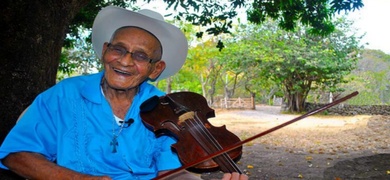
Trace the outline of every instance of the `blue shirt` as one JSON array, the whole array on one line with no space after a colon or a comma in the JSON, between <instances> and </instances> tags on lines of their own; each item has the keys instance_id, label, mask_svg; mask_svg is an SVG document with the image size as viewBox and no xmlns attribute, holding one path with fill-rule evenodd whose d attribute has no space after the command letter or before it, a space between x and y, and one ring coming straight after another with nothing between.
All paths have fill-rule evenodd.
<instances>
[{"instance_id":1,"label":"blue shirt","mask_svg":"<svg viewBox=\"0 0 390 180\"><path fill-rule=\"evenodd\" d=\"M134 98L132 104L124 119L134 119L133 123L128 127L123 128L117 139L117 144L112 142L114 135L119 133L121 127L115 122L114 116L109 104L101 92L100 83L104 72L102 72L93 75L73 77L64 80L37 96L25 113L8 135L0 148L0 160L10 153L24 151L40 153L51 161L56 161L57 164L82 173L94 175L107 175L114 179L150 179L156 176L159 171L174 169L182 166L177 156L171 149L171 144L177 142L173 138L166 136L156 137L154 133L145 127L140 117L140 104L154 95L160 96L165 94L145 81L140 86L139 92ZM118 152L112 153L115 144ZM5 168L0 162L0 167Z\"/></svg>"}]
</instances>

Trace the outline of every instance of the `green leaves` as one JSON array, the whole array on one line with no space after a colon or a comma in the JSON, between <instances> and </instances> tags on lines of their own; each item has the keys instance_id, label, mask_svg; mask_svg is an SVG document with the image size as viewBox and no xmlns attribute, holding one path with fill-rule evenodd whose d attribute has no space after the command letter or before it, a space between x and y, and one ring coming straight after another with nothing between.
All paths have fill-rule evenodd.
<instances>
[{"instance_id":1,"label":"green leaves","mask_svg":"<svg viewBox=\"0 0 390 180\"><path fill-rule=\"evenodd\" d=\"M351 11L358 10L364 6L364 5L361 0L334 0L330 3L331 5L331 9L335 10L338 14L339 13L344 10L345 11Z\"/></svg>"},{"instance_id":2,"label":"green leaves","mask_svg":"<svg viewBox=\"0 0 390 180\"><path fill-rule=\"evenodd\" d=\"M364 6L361 0L335 0L331 1L327 0L297 0L293 1L289 0L271 1L261 0L253 1L252 7L248 11L248 20L254 23L259 24L264 23L268 17L279 21L279 26L283 29L290 31L295 29L299 21L304 25L310 28L310 33L323 36L329 35L330 33L334 31L334 26L332 22L332 18L335 12L345 11L345 12L357 10Z\"/></svg>"},{"instance_id":3,"label":"green leaves","mask_svg":"<svg viewBox=\"0 0 390 180\"><path fill-rule=\"evenodd\" d=\"M324 36L328 35L336 29L332 21L334 13L344 11L346 12L360 9L363 5L362 0L280 0L276 1L262 0L255 0L250 4L246 1L242 0L222 1L211 1L191 0L187 1L177 0L164 0L167 6L166 9L171 9L176 12L174 18L181 21L184 20L194 25L205 27L194 34L200 39L206 33L214 36L218 36L222 34L231 33L232 25L232 20L237 17L237 9L242 8L247 9L248 17L248 21L258 24L263 24L269 18L279 21L279 27L285 30L292 31L296 29L299 22L309 27L309 32L313 34ZM110 0L106 1L98 0L93 0L83 7L73 20L69 28L68 34L73 37L81 37L80 27L88 29L92 27L93 19L101 8L110 5L114 5L122 7L130 7L137 9L134 5L138 0ZM221 50L224 46L221 40L217 48ZM144 2L151 3L155 2L151 0L144 0ZM65 43L66 47L72 46L70 43Z\"/></svg>"},{"instance_id":4,"label":"green leaves","mask_svg":"<svg viewBox=\"0 0 390 180\"><path fill-rule=\"evenodd\" d=\"M234 43L245 48L240 51L252 52L245 57L252 60L253 64L248 66L243 64L242 71L247 75L251 73L248 71L249 67L257 67L257 70L249 69L257 73L263 78L269 79L282 85L285 93L293 111L303 110L302 106L305 102L305 98L312 89L319 89L331 91L338 90L337 86L341 83L345 82L345 76L349 74L356 66L356 56L350 56L353 54L359 54L359 38L352 35L351 30L346 24L350 23L344 19L333 22L337 25L338 30L325 37L311 34L310 29L304 26L297 26L295 31L286 31L280 28L276 28L278 22L267 21L256 28L248 28L237 33L246 35L244 39ZM260 61L253 61L255 58L250 54L257 54ZM232 51L230 42L226 46Z\"/></svg>"}]
</instances>

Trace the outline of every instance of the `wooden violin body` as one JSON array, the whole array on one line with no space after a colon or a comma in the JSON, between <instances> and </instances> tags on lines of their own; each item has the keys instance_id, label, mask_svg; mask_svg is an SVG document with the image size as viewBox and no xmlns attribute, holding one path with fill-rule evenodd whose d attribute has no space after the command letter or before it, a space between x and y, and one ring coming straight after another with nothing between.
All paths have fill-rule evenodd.
<instances>
[{"instance_id":1,"label":"wooden violin body","mask_svg":"<svg viewBox=\"0 0 390 180\"><path fill-rule=\"evenodd\" d=\"M195 161L215 152L216 152L241 141L236 135L227 130L225 126L217 127L214 126L206 119L215 117L215 111L209 107L205 98L201 95L191 92L178 92L159 97L155 96L144 102L141 106L141 117L146 126L152 129L156 135L171 134L179 141L173 147L183 164L187 164ZM239 172L239 170L234 162L240 158L242 153L242 145L235 149L209 160L203 162L189 169L190 170L199 172L212 171L219 169L225 172Z\"/></svg>"}]
</instances>

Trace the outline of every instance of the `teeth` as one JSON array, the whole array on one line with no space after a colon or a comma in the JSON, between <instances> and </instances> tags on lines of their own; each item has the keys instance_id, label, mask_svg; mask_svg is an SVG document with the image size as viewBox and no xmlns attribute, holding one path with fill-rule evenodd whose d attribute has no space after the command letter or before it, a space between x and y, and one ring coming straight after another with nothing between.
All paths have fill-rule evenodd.
<instances>
[{"instance_id":1,"label":"teeth","mask_svg":"<svg viewBox=\"0 0 390 180\"><path fill-rule=\"evenodd\" d=\"M122 74L128 74L129 75L129 73L127 73L127 72L116 69L113 70L115 71Z\"/></svg>"}]
</instances>

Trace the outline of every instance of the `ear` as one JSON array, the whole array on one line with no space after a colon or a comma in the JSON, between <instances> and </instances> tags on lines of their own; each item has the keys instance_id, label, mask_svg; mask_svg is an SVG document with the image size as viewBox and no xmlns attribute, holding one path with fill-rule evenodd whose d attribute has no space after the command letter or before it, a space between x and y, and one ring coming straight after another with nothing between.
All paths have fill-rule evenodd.
<instances>
[{"instance_id":1,"label":"ear","mask_svg":"<svg viewBox=\"0 0 390 180\"><path fill-rule=\"evenodd\" d=\"M150 75L149 74L149 79L153 81L154 80L163 72L166 66L166 64L163 60L159 60L161 61L156 62L152 71Z\"/></svg>"},{"instance_id":2,"label":"ear","mask_svg":"<svg viewBox=\"0 0 390 180\"><path fill-rule=\"evenodd\" d=\"M108 42L105 42L103 45L103 47L101 56L102 58L100 59L103 59L104 54L107 48Z\"/></svg>"}]
</instances>

